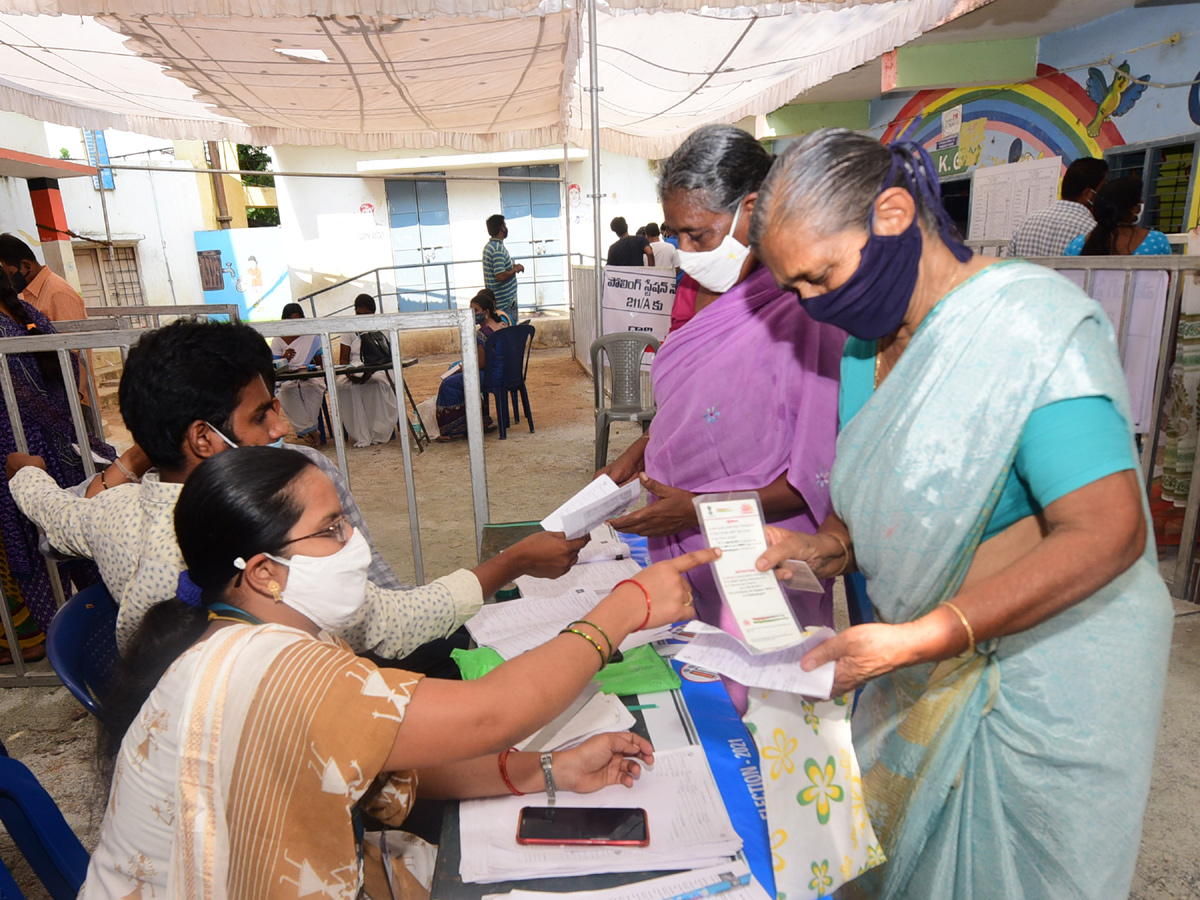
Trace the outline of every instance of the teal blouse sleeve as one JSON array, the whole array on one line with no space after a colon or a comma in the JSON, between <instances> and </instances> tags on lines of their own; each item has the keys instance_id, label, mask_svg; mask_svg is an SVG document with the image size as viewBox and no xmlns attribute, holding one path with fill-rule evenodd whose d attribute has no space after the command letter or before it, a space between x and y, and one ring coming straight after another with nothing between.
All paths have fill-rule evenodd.
<instances>
[{"instance_id":1,"label":"teal blouse sleeve","mask_svg":"<svg viewBox=\"0 0 1200 900\"><path fill-rule=\"evenodd\" d=\"M1027 488L1031 499L1038 507L1043 508L1065 495L1108 475L1137 467L1127 423L1107 396L1091 396L1060 401L1035 410L1031 415L1022 434L1015 462L1016 473Z\"/></svg>"},{"instance_id":2,"label":"teal blouse sleeve","mask_svg":"<svg viewBox=\"0 0 1200 900\"><path fill-rule=\"evenodd\" d=\"M1087 235L1080 235L1075 238L1068 244L1063 253L1064 256L1080 256L1084 245L1086 241Z\"/></svg>"},{"instance_id":3,"label":"teal blouse sleeve","mask_svg":"<svg viewBox=\"0 0 1200 900\"><path fill-rule=\"evenodd\" d=\"M1170 242L1164 233L1156 230L1150 230L1139 246L1134 250L1134 255L1168 255L1172 252Z\"/></svg>"}]
</instances>

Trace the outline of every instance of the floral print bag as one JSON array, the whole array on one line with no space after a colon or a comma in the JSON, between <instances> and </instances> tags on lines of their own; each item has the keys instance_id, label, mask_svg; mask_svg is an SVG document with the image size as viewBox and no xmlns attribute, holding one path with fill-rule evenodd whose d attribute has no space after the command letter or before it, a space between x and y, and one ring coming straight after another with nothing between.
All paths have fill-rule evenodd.
<instances>
[{"instance_id":1,"label":"floral print bag","mask_svg":"<svg viewBox=\"0 0 1200 900\"><path fill-rule=\"evenodd\" d=\"M866 811L860 769L852 744L850 720L851 706L849 695L830 700L811 702L795 694L751 689L744 719L760 753L777 900L799 900L829 896L842 885L885 860Z\"/></svg>"}]
</instances>

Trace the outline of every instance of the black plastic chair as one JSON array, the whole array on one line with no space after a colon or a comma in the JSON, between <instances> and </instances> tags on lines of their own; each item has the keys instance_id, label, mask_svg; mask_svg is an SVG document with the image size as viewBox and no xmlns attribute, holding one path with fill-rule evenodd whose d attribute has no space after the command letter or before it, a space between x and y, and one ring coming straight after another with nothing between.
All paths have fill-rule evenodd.
<instances>
[{"instance_id":1,"label":"black plastic chair","mask_svg":"<svg viewBox=\"0 0 1200 900\"><path fill-rule=\"evenodd\" d=\"M512 405L512 422L519 422L518 395L527 418L531 434L535 431L526 384L526 378L535 329L530 323L499 329L487 339L484 350L486 359L481 381L481 389L485 397L494 396L496 401L496 415L500 439L505 440L510 423L508 407L509 397Z\"/></svg>"},{"instance_id":2,"label":"black plastic chair","mask_svg":"<svg viewBox=\"0 0 1200 900\"><path fill-rule=\"evenodd\" d=\"M47 654L55 671L68 689L90 713L98 717L102 714L100 699L114 672L118 657L116 637L117 604L103 583L90 586L73 596L54 616L47 631Z\"/></svg>"},{"instance_id":3,"label":"black plastic chair","mask_svg":"<svg viewBox=\"0 0 1200 900\"><path fill-rule=\"evenodd\" d=\"M53 800L25 765L8 757L0 757L0 820L18 848L54 900L74 900L86 877L89 855L68 825ZM0 878L0 897L7 897L17 886Z\"/></svg>"}]
</instances>

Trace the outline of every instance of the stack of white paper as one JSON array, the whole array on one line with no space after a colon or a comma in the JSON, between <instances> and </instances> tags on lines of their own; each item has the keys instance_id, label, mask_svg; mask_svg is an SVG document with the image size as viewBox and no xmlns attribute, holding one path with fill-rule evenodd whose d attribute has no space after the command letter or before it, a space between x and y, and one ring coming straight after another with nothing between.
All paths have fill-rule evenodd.
<instances>
[{"instance_id":1,"label":"stack of white paper","mask_svg":"<svg viewBox=\"0 0 1200 900\"><path fill-rule=\"evenodd\" d=\"M792 693L815 698L828 699L832 690L835 663L829 662L807 673L800 666L800 661L809 651L836 635L832 629L824 627L806 631L800 643L775 652L760 652L718 628L698 621L686 625L686 631L696 634L693 639L674 654L677 659L723 675L743 685Z\"/></svg>"},{"instance_id":2,"label":"stack of white paper","mask_svg":"<svg viewBox=\"0 0 1200 900\"><path fill-rule=\"evenodd\" d=\"M603 475L591 482L565 503L540 522L545 531L563 531L567 539L574 539L587 534L610 518L621 515L641 497L641 485L636 479L623 487L618 487L609 476Z\"/></svg>"},{"instance_id":3,"label":"stack of white paper","mask_svg":"<svg viewBox=\"0 0 1200 900\"><path fill-rule=\"evenodd\" d=\"M538 805L543 798L510 796L465 802L460 805L461 877L465 883L493 883L512 880L584 875L600 872L627 872L690 869L727 864L743 845L732 825L702 750L698 745L657 753L653 771L645 769L633 788L615 785L592 794L559 793L557 806L625 808L636 807L646 810L650 842L648 847L586 847L522 846L515 842L520 808Z\"/></svg>"},{"instance_id":4,"label":"stack of white paper","mask_svg":"<svg viewBox=\"0 0 1200 900\"><path fill-rule=\"evenodd\" d=\"M751 876L748 865L741 859L736 859L729 864L646 880L628 885L600 890L558 893L524 890L515 890L505 894L487 894L482 900L600 900L684 900L719 895L720 900L769 900L767 893Z\"/></svg>"},{"instance_id":5,"label":"stack of white paper","mask_svg":"<svg viewBox=\"0 0 1200 900\"><path fill-rule=\"evenodd\" d=\"M608 560L573 566L565 575L555 579L536 578L529 576L520 576L515 580L524 598L556 596L575 591L580 588L598 592L602 595L608 594L618 582L636 576L642 568L632 559Z\"/></svg>"},{"instance_id":6,"label":"stack of white paper","mask_svg":"<svg viewBox=\"0 0 1200 900\"><path fill-rule=\"evenodd\" d=\"M569 624L586 616L609 590L602 591L580 588L567 593L549 596L533 595L504 602L484 605L465 625L477 645L490 647L508 660L552 639ZM623 651L667 637L670 627L634 632L619 645ZM597 563L575 568L589 569L598 568L615 563Z\"/></svg>"},{"instance_id":7,"label":"stack of white paper","mask_svg":"<svg viewBox=\"0 0 1200 900\"><path fill-rule=\"evenodd\" d=\"M550 734L543 735L544 729L516 745L517 749L541 752L569 749L596 735L629 730L637 720L617 697L596 691L582 707L559 728L553 729Z\"/></svg>"}]
</instances>

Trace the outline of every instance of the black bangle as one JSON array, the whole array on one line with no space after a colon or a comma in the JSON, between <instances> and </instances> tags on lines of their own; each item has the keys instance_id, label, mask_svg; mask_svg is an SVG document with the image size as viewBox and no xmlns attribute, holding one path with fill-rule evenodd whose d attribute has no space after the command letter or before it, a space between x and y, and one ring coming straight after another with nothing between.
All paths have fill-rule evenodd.
<instances>
[{"instance_id":1,"label":"black bangle","mask_svg":"<svg viewBox=\"0 0 1200 900\"><path fill-rule=\"evenodd\" d=\"M105 476L107 468L100 471L100 478L102 485L102 490L107 490L109 486L107 484Z\"/></svg>"}]
</instances>

